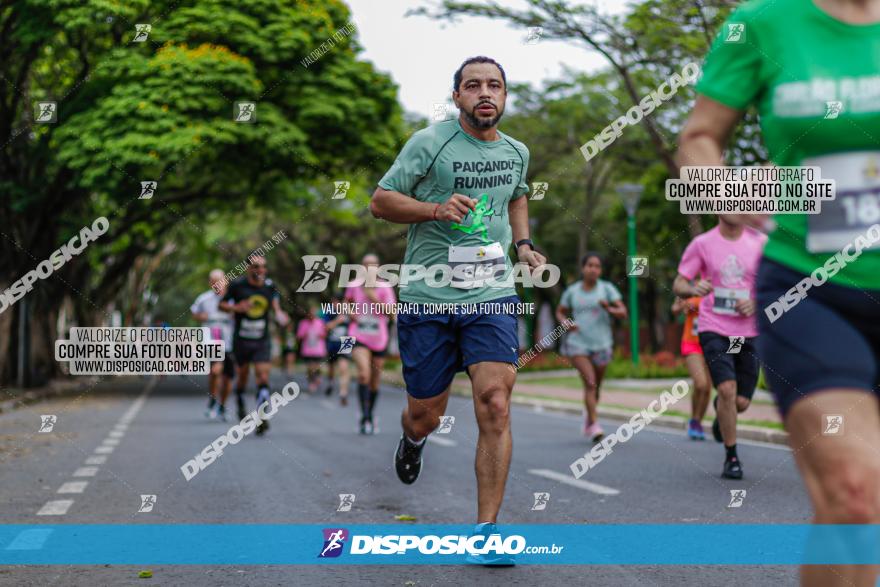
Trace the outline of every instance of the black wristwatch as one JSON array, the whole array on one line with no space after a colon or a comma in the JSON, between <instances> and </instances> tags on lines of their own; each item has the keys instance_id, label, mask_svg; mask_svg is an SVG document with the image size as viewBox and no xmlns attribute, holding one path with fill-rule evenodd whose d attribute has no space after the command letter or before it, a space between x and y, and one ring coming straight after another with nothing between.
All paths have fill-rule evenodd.
<instances>
[{"instance_id":1,"label":"black wristwatch","mask_svg":"<svg viewBox=\"0 0 880 587\"><path fill-rule=\"evenodd\" d=\"M529 239L522 239L516 242L516 248L518 252L519 247L523 245L528 245L533 251L535 250L534 243Z\"/></svg>"}]
</instances>

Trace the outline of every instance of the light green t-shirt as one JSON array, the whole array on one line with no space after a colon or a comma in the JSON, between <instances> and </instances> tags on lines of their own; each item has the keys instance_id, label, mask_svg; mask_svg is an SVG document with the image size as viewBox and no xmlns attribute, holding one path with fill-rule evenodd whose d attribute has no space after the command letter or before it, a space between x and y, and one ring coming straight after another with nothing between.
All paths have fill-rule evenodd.
<instances>
[{"instance_id":1,"label":"light green t-shirt","mask_svg":"<svg viewBox=\"0 0 880 587\"><path fill-rule=\"evenodd\" d=\"M614 302L622 299L620 292L612 283L599 279L593 289L589 291L584 290L582 281L575 282L564 291L560 301L560 305L570 309L572 318L579 330L567 333L563 346L564 354L568 355L605 350L613 348L613 339L611 327L611 315L598 303L603 300Z\"/></svg>"},{"instance_id":2,"label":"light green t-shirt","mask_svg":"<svg viewBox=\"0 0 880 587\"><path fill-rule=\"evenodd\" d=\"M776 215L777 226L765 249L765 256L808 275L832 255L880 220L880 24L853 25L838 21L815 6L812 0L754 0L739 7L727 20L705 61L702 78L696 87L698 92L733 109L743 110L755 103L765 144L773 163L780 166L806 165L821 167L822 177L837 180L836 201L822 201L820 215ZM880 288L880 254L874 249L861 255L829 280L840 285L864 288Z\"/></svg>"},{"instance_id":3,"label":"light green t-shirt","mask_svg":"<svg viewBox=\"0 0 880 587\"><path fill-rule=\"evenodd\" d=\"M478 199L477 210L470 212L461 222L429 221L410 225L404 264L430 266L441 265L450 267L451 285L432 287L422 278L400 286L400 299L407 302L424 303L481 303L516 294L511 277L512 267L508 254L512 237L508 214L508 203L528 192L526 180L529 153L525 145L500 132L498 141L484 142L464 132L457 119L432 125L415 133L405 145L392 166L378 184L381 188L409 195L420 201L443 203L455 192ZM489 287L489 280L510 284L503 287ZM430 279L439 284L442 275L439 269Z\"/></svg>"}]
</instances>

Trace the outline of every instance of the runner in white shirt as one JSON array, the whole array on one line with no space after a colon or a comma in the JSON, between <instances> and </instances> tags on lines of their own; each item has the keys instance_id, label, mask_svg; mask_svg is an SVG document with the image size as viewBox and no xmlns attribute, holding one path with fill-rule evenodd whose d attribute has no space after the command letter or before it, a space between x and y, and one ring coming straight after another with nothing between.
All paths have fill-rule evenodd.
<instances>
[{"instance_id":1,"label":"runner in white shirt","mask_svg":"<svg viewBox=\"0 0 880 587\"><path fill-rule=\"evenodd\" d=\"M232 339L233 323L231 315L218 309L219 303L226 292L226 284L224 272L219 269L213 269L209 275L209 281L211 288L198 296L190 309L194 318L204 326L210 328L212 340L223 340L225 344L225 355L223 361L217 361L212 363L208 378L209 386L209 401L205 416L211 419L216 418L226 421L225 402L230 393L235 372L234 361L232 353Z\"/></svg>"}]
</instances>

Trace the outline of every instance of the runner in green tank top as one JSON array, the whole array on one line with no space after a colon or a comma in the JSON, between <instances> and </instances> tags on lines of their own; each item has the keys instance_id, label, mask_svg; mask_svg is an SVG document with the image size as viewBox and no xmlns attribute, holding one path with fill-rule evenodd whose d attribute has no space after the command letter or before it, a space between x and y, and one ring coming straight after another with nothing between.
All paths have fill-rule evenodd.
<instances>
[{"instance_id":1,"label":"runner in green tank top","mask_svg":"<svg viewBox=\"0 0 880 587\"><path fill-rule=\"evenodd\" d=\"M822 202L820 215L777 215L767 243L757 281L758 353L768 382L775 396L819 524L880 524L880 403L878 399L880 363L880 211L880 0L756 0L742 4L728 19L705 60L702 80L697 84L698 98L680 139L679 165L715 166L724 164L723 149L746 108L754 105L758 111L763 138L773 164L780 166L812 166L821 168L821 177L836 180L836 200ZM875 585L877 566L803 566L802 585Z\"/></svg>"}]
</instances>

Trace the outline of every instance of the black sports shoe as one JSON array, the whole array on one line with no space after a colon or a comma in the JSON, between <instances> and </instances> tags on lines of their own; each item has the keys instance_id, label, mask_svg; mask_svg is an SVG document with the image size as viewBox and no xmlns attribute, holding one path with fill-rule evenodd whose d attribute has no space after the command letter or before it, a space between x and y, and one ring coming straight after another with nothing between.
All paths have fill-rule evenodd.
<instances>
[{"instance_id":1,"label":"black sports shoe","mask_svg":"<svg viewBox=\"0 0 880 587\"><path fill-rule=\"evenodd\" d=\"M720 423L716 417L712 425L712 431L714 439L721 444L723 442L723 438L720 427Z\"/></svg>"},{"instance_id":2,"label":"black sports shoe","mask_svg":"<svg viewBox=\"0 0 880 587\"><path fill-rule=\"evenodd\" d=\"M730 479L742 479L743 476L743 472L740 460L736 457L725 458L725 460L723 468L722 477Z\"/></svg>"},{"instance_id":3,"label":"black sports shoe","mask_svg":"<svg viewBox=\"0 0 880 587\"><path fill-rule=\"evenodd\" d=\"M237 415L239 420L242 420L246 415L245 407L243 399L238 398L237 403Z\"/></svg>"},{"instance_id":4,"label":"black sports shoe","mask_svg":"<svg viewBox=\"0 0 880 587\"><path fill-rule=\"evenodd\" d=\"M269 428L269 424L267 420L264 420L257 426L255 431L257 435L261 435L265 433Z\"/></svg>"},{"instance_id":5,"label":"black sports shoe","mask_svg":"<svg viewBox=\"0 0 880 587\"><path fill-rule=\"evenodd\" d=\"M413 445L403 434L395 453L395 469L400 480L405 484L411 484L415 482L419 476L422 466L422 452L426 443L425 439L420 445Z\"/></svg>"},{"instance_id":6,"label":"black sports shoe","mask_svg":"<svg viewBox=\"0 0 880 587\"><path fill-rule=\"evenodd\" d=\"M325 396L328 396L332 395L333 390L333 386L332 383L330 384L328 384L325 390Z\"/></svg>"}]
</instances>

